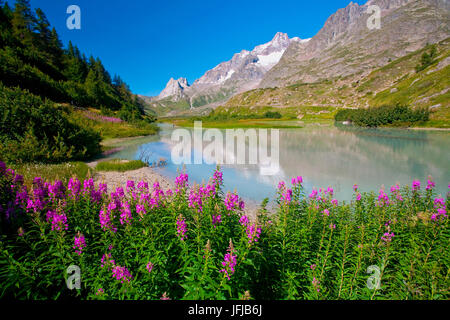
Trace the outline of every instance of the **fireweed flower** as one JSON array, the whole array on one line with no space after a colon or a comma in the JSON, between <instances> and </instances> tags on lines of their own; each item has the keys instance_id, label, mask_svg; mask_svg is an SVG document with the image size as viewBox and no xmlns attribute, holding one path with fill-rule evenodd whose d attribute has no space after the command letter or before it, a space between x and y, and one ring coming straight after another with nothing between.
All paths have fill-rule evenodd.
<instances>
[{"instance_id":1,"label":"fireweed flower","mask_svg":"<svg viewBox=\"0 0 450 320\"><path fill-rule=\"evenodd\" d=\"M141 214L141 216L146 214L146 210L144 205L136 204L136 211L140 216Z\"/></svg>"},{"instance_id":2,"label":"fireweed flower","mask_svg":"<svg viewBox=\"0 0 450 320\"><path fill-rule=\"evenodd\" d=\"M336 199L332 199L331 202L333 205L338 206L338 200Z\"/></svg>"},{"instance_id":3,"label":"fireweed flower","mask_svg":"<svg viewBox=\"0 0 450 320\"><path fill-rule=\"evenodd\" d=\"M420 180L413 180L412 186L412 190L416 192L418 192L420 189L420 184L421 186Z\"/></svg>"},{"instance_id":4,"label":"fireweed flower","mask_svg":"<svg viewBox=\"0 0 450 320\"><path fill-rule=\"evenodd\" d=\"M386 193L385 193L383 189L381 189L379 190L378 203L377 201L376 206L382 207L385 206L389 206L390 202L389 203L389 198Z\"/></svg>"},{"instance_id":5,"label":"fireweed flower","mask_svg":"<svg viewBox=\"0 0 450 320\"><path fill-rule=\"evenodd\" d=\"M310 269L314 271L316 269L317 265L316 264L312 264L310 267Z\"/></svg>"},{"instance_id":6,"label":"fireweed flower","mask_svg":"<svg viewBox=\"0 0 450 320\"><path fill-rule=\"evenodd\" d=\"M99 186L98 191L102 194L106 194L108 193L107 188L108 190L107 184L99 183Z\"/></svg>"},{"instance_id":7,"label":"fireweed flower","mask_svg":"<svg viewBox=\"0 0 450 320\"><path fill-rule=\"evenodd\" d=\"M177 227L177 233L181 240L184 241L185 237L185 233L187 232L187 229L185 220L181 214L180 215L176 221Z\"/></svg>"},{"instance_id":8,"label":"fireweed flower","mask_svg":"<svg viewBox=\"0 0 450 320\"><path fill-rule=\"evenodd\" d=\"M50 184L48 188L49 194L49 196L53 198L54 199L65 199L65 195L66 189L62 182L62 181L57 180L53 185Z\"/></svg>"},{"instance_id":9,"label":"fireweed flower","mask_svg":"<svg viewBox=\"0 0 450 320\"><path fill-rule=\"evenodd\" d=\"M104 206L104 208L100 210L99 217L101 227L104 231L109 230L113 232L117 232L117 228L113 225L112 220L115 217L111 214L113 214L113 210L117 207L114 203L109 203L107 210Z\"/></svg>"},{"instance_id":10,"label":"fireweed flower","mask_svg":"<svg viewBox=\"0 0 450 320\"><path fill-rule=\"evenodd\" d=\"M149 261L146 266L147 271L148 271L150 274L152 270L154 266L154 265L153 263Z\"/></svg>"},{"instance_id":11,"label":"fireweed flower","mask_svg":"<svg viewBox=\"0 0 450 320\"><path fill-rule=\"evenodd\" d=\"M234 274L235 270L235 267L237 263L237 255L233 255L233 250L231 242L230 245L224 257L224 261L222 262L222 266L225 267L218 272L223 272L228 279L229 281L230 279L230 275Z\"/></svg>"},{"instance_id":12,"label":"fireweed flower","mask_svg":"<svg viewBox=\"0 0 450 320\"><path fill-rule=\"evenodd\" d=\"M102 258L101 259L101 268L111 265L111 266L115 266L115 260L112 259L111 254L103 254Z\"/></svg>"},{"instance_id":13,"label":"fireweed flower","mask_svg":"<svg viewBox=\"0 0 450 320\"><path fill-rule=\"evenodd\" d=\"M55 230L59 231L64 230L68 230L67 217L64 213L60 214L56 213L57 212L52 212L51 217L47 216L47 219L51 218L51 229L52 231ZM47 212L50 213L50 212L51 211Z\"/></svg>"},{"instance_id":14,"label":"fireweed flower","mask_svg":"<svg viewBox=\"0 0 450 320\"><path fill-rule=\"evenodd\" d=\"M116 189L116 193L119 198L124 198L125 196L125 195L124 191L122 187L117 187Z\"/></svg>"},{"instance_id":15,"label":"fireweed flower","mask_svg":"<svg viewBox=\"0 0 450 320\"><path fill-rule=\"evenodd\" d=\"M70 178L68 185L68 189L70 192L69 196L74 199L78 199L78 196L80 192L81 186L81 185L80 181L76 178Z\"/></svg>"},{"instance_id":16,"label":"fireweed flower","mask_svg":"<svg viewBox=\"0 0 450 320\"><path fill-rule=\"evenodd\" d=\"M432 190L435 186L436 185L435 182L430 179L427 180L427 185L426 190Z\"/></svg>"},{"instance_id":17,"label":"fireweed flower","mask_svg":"<svg viewBox=\"0 0 450 320\"><path fill-rule=\"evenodd\" d=\"M144 181L140 181L137 186L138 190L141 192L148 192L149 188L148 183Z\"/></svg>"},{"instance_id":18,"label":"fireweed flower","mask_svg":"<svg viewBox=\"0 0 450 320\"><path fill-rule=\"evenodd\" d=\"M212 181L214 186L219 185L223 185L223 173L218 170L216 170L213 175Z\"/></svg>"},{"instance_id":19,"label":"fireweed flower","mask_svg":"<svg viewBox=\"0 0 450 320\"><path fill-rule=\"evenodd\" d=\"M394 233L386 232L381 238L381 240L385 242L386 243L391 242L393 237L396 235Z\"/></svg>"},{"instance_id":20,"label":"fireweed flower","mask_svg":"<svg viewBox=\"0 0 450 320\"><path fill-rule=\"evenodd\" d=\"M356 197L356 201L361 201L361 195L359 192Z\"/></svg>"},{"instance_id":21,"label":"fireweed flower","mask_svg":"<svg viewBox=\"0 0 450 320\"><path fill-rule=\"evenodd\" d=\"M313 276L312 284L318 293L319 291L320 293L320 287L319 289L320 282L319 280L314 277Z\"/></svg>"},{"instance_id":22,"label":"fireweed flower","mask_svg":"<svg viewBox=\"0 0 450 320\"><path fill-rule=\"evenodd\" d=\"M327 209L325 209L322 211L324 217L325 216L329 216L330 214L329 210Z\"/></svg>"},{"instance_id":23,"label":"fireweed flower","mask_svg":"<svg viewBox=\"0 0 450 320\"><path fill-rule=\"evenodd\" d=\"M237 194L227 193L227 195L224 201L226 207L228 211L232 211L239 208L239 209L243 209L244 207L244 202L241 200L240 200L238 195Z\"/></svg>"},{"instance_id":24,"label":"fireweed flower","mask_svg":"<svg viewBox=\"0 0 450 320\"><path fill-rule=\"evenodd\" d=\"M336 225L331 223L329 226L330 229L332 230L336 229Z\"/></svg>"},{"instance_id":25,"label":"fireweed flower","mask_svg":"<svg viewBox=\"0 0 450 320\"><path fill-rule=\"evenodd\" d=\"M104 292L103 288L99 288L96 293L96 295L100 295L104 294Z\"/></svg>"},{"instance_id":26,"label":"fireweed flower","mask_svg":"<svg viewBox=\"0 0 450 320\"><path fill-rule=\"evenodd\" d=\"M292 178L291 182L293 186L294 185L295 186L296 185L300 185L303 181L303 180L302 176L297 176L296 178Z\"/></svg>"},{"instance_id":27,"label":"fireweed flower","mask_svg":"<svg viewBox=\"0 0 450 320\"><path fill-rule=\"evenodd\" d=\"M354 184L353 187L354 192L357 192L359 187L357 184Z\"/></svg>"},{"instance_id":28,"label":"fireweed flower","mask_svg":"<svg viewBox=\"0 0 450 320\"><path fill-rule=\"evenodd\" d=\"M218 224L222 222L221 219L221 215L216 215L218 216L212 215L212 222L215 228L217 223Z\"/></svg>"},{"instance_id":29,"label":"fireweed flower","mask_svg":"<svg viewBox=\"0 0 450 320\"><path fill-rule=\"evenodd\" d=\"M117 266L113 266L112 271L112 277L118 280L122 283L124 283L124 281L129 282L133 277L127 268L125 267L120 266L116 265Z\"/></svg>"},{"instance_id":30,"label":"fireweed flower","mask_svg":"<svg viewBox=\"0 0 450 320\"><path fill-rule=\"evenodd\" d=\"M74 237L74 244L73 249L77 249L74 251L79 255L81 255L82 251L86 246L85 242L85 238L83 234L78 233L78 235Z\"/></svg>"},{"instance_id":31,"label":"fireweed flower","mask_svg":"<svg viewBox=\"0 0 450 320\"><path fill-rule=\"evenodd\" d=\"M126 201L121 204L120 213L121 211L120 218L120 222L123 226L123 224L127 224L130 225L133 218L131 212L129 203Z\"/></svg>"},{"instance_id":32,"label":"fireweed flower","mask_svg":"<svg viewBox=\"0 0 450 320\"><path fill-rule=\"evenodd\" d=\"M283 181L279 182L278 187L278 188L280 191L285 189L285 183L286 182Z\"/></svg>"},{"instance_id":33,"label":"fireweed flower","mask_svg":"<svg viewBox=\"0 0 450 320\"><path fill-rule=\"evenodd\" d=\"M261 228L256 226L256 224L248 224L246 228L246 232L248 239L248 243L250 244L253 242L258 242L262 230L261 229Z\"/></svg>"},{"instance_id":34,"label":"fireweed flower","mask_svg":"<svg viewBox=\"0 0 450 320\"><path fill-rule=\"evenodd\" d=\"M126 186L126 190L129 194L130 192L135 190L135 182L133 181L129 181L131 180L127 181Z\"/></svg>"},{"instance_id":35,"label":"fireweed flower","mask_svg":"<svg viewBox=\"0 0 450 320\"><path fill-rule=\"evenodd\" d=\"M200 213L204 211L203 210L202 204L203 204L202 200L202 196L200 190L191 189L190 192L188 200L189 201L188 206L191 208L195 208L199 214Z\"/></svg>"},{"instance_id":36,"label":"fireweed flower","mask_svg":"<svg viewBox=\"0 0 450 320\"><path fill-rule=\"evenodd\" d=\"M325 189L325 195L327 193L331 196L333 196L334 192L334 189L332 187L328 187L326 191Z\"/></svg>"},{"instance_id":37,"label":"fireweed flower","mask_svg":"<svg viewBox=\"0 0 450 320\"><path fill-rule=\"evenodd\" d=\"M241 225L246 226L250 223L249 222L248 216L244 215L240 218L240 221L239 221Z\"/></svg>"},{"instance_id":38,"label":"fireweed flower","mask_svg":"<svg viewBox=\"0 0 450 320\"><path fill-rule=\"evenodd\" d=\"M448 217L446 209L445 202L443 198L435 198L434 201L434 208L437 209L437 213L433 213L431 217L431 220L436 221L440 220L438 219L443 219Z\"/></svg>"},{"instance_id":39,"label":"fireweed flower","mask_svg":"<svg viewBox=\"0 0 450 320\"><path fill-rule=\"evenodd\" d=\"M283 204L287 204L291 203L292 199L292 191L291 189L287 189L286 192L282 193L281 198L281 200L285 203Z\"/></svg>"},{"instance_id":40,"label":"fireweed flower","mask_svg":"<svg viewBox=\"0 0 450 320\"><path fill-rule=\"evenodd\" d=\"M91 193L95 188L94 183L92 178L89 179L85 180L84 179L83 186L83 195L90 195Z\"/></svg>"},{"instance_id":41,"label":"fireweed flower","mask_svg":"<svg viewBox=\"0 0 450 320\"><path fill-rule=\"evenodd\" d=\"M27 205L28 203L29 197L27 189L27 186L22 186L20 190L16 194L15 204L25 210L27 209ZM1 213L1 209L0 211Z\"/></svg>"},{"instance_id":42,"label":"fireweed flower","mask_svg":"<svg viewBox=\"0 0 450 320\"><path fill-rule=\"evenodd\" d=\"M188 186L188 174L181 173L178 177L176 177L175 182L176 190L175 188L175 193L179 193L180 191Z\"/></svg>"},{"instance_id":43,"label":"fireweed flower","mask_svg":"<svg viewBox=\"0 0 450 320\"><path fill-rule=\"evenodd\" d=\"M309 196L309 198L314 199L315 199L318 193L319 192L315 189L314 188Z\"/></svg>"}]
</instances>

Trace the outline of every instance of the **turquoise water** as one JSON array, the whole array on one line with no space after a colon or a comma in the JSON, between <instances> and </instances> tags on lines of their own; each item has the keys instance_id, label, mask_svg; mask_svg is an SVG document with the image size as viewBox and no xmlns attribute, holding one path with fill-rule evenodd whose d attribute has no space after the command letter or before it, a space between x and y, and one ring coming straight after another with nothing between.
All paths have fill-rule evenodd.
<instances>
[{"instance_id":1,"label":"turquoise water","mask_svg":"<svg viewBox=\"0 0 450 320\"><path fill-rule=\"evenodd\" d=\"M257 165L223 165L225 190L237 191L243 198L259 202L266 197L273 199L279 181L290 182L291 178L299 175L303 176L304 185L309 193L313 188L333 186L338 200L351 200L353 195L352 185L357 183L362 191L378 191L383 184L387 190L395 183L411 185L412 179L420 179L424 188L428 176L432 175L437 190L442 196L446 195L450 181L450 132L395 129L367 129L344 126L340 127L330 126L309 126L299 129L280 129L280 172L274 176L262 176ZM139 159L144 153L153 162L161 158L168 159L170 163L157 171L173 180L182 167L171 162L171 149L176 143L171 141L172 126L163 125L159 136L147 137L127 141L123 150L112 156L127 159ZM207 182L215 169L215 164L188 164L185 169L189 175L189 181L198 183Z\"/></svg>"}]
</instances>

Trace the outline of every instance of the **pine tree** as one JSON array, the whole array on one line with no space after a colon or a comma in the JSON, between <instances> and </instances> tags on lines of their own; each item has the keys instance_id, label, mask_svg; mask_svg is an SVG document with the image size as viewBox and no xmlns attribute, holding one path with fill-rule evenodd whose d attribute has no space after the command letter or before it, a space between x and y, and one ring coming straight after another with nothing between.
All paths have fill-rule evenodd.
<instances>
[{"instance_id":1,"label":"pine tree","mask_svg":"<svg viewBox=\"0 0 450 320\"><path fill-rule=\"evenodd\" d=\"M12 16L12 21L13 33L24 45L31 46L33 41L33 31L36 20L32 12L30 7L29 0L17 0L15 5L15 9Z\"/></svg>"},{"instance_id":2,"label":"pine tree","mask_svg":"<svg viewBox=\"0 0 450 320\"><path fill-rule=\"evenodd\" d=\"M37 19L36 24L34 28L34 30L37 34L37 40L38 48L44 51L48 52L52 38L52 32L50 29L50 24L45 14L42 10L38 8L36 11Z\"/></svg>"}]
</instances>

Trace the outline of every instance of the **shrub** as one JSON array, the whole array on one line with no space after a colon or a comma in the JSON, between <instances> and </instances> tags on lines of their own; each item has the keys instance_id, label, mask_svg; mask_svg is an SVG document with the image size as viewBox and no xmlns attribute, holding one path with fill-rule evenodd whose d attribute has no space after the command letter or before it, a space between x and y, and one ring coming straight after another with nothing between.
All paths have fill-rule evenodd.
<instances>
[{"instance_id":1,"label":"shrub","mask_svg":"<svg viewBox=\"0 0 450 320\"><path fill-rule=\"evenodd\" d=\"M280 112L276 111L275 112L271 111L268 111L264 113L264 117L267 118L280 119L282 116Z\"/></svg>"},{"instance_id":2,"label":"shrub","mask_svg":"<svg viewBox=\"0 0 450 320\"><path fill-rule=\"evenodd\" d=\"M70 160L86 159L100 152L100 135L88 128L81 127L71 122L68 117L68 111L62 107L57 106L49 101L44 101L40 98L18 88L14 89L5 88L0 83L0 108L1 112L0 125L0 152L6 161L15 162L40 162L49 163Z\"/></svg>"},{"instance_id":3,"label":"shrub","mask_svg":"<svg viewBox=\"0 0 450 320\"><path fill-rule=\"evenodd\" d=\"M387 105L365 109L342 109L337 112L335 116L335 121L351 121L358 126L375 127L389 125L408 125L416 122L429 121L429 111L424 108L414 110L407 106L397 104L394 106Z\"/></svg>"}]
</instances>

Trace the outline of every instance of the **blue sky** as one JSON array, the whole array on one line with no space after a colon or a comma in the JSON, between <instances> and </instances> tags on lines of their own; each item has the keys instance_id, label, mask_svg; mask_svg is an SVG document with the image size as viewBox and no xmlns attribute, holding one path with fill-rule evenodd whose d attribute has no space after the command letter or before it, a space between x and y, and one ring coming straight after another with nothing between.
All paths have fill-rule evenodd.
<instances>
[{"instance_id":1,"label":"blue sky","mask_svg":"<svg viewBox=\"0 0 450 320\"><path fill-rule=\"evenodd\" d=\"M65 46L70 39L84 53L100 57L111 75L118 74L128 83L134 93L149 95L158 95L170 78L186 77L190 83L221 62L231 59L234 54L244 49L251 50L254 46L270 41L276 32L285 32L291 37L310 38L320 30L328 17L337 10L348 5L349 0L334 0L312 1L293 0L257 1L216 0L200 1L172 0L168 1L138 0L30 0L33 8L40 7L46 14L52 25L55 26ZM66 26L66 8L73 3L81 8L81 30L69 30ZM355 1L362 5L365 1Z\"/></svg>"}]
</instances>

